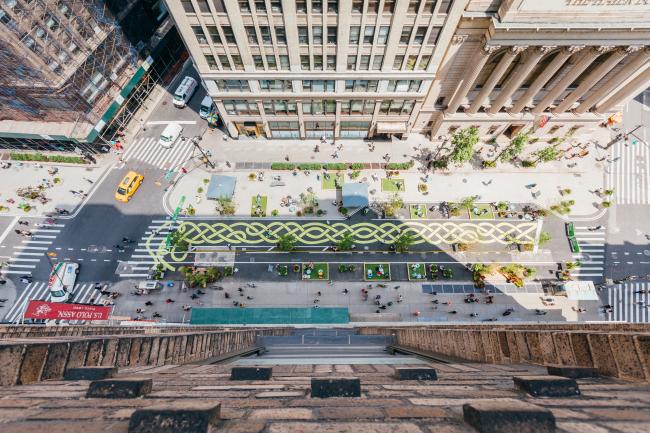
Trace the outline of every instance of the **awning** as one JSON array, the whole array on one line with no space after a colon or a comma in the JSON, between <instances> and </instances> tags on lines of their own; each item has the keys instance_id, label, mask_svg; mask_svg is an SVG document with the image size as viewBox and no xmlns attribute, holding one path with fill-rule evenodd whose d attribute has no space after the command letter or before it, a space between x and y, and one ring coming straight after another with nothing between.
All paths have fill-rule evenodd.
<instances>
[{"instance_id":1,"label":"awning","mask_svg":"<svg viewBox=\"0 0 650 433\"><path fill-rule=\"evenodd\" d=\"M376 133L405 133L407 129L406 122L378 122L376 125Z\"/></svg>"},{"instance_id":2,"label":"awning","mask_svg":"<svg viewBox=\"0 0 650 433\"><path fill-rule=\"evenodd\" d=\"M233 197L235 189L236 178L231 176L216 175L212 175L207 189L206 198L215 200L220 199L229 199Z\"/></svg>"},{"instance_id":3,"label":"awning","mask_svg":"<svg viewBox=\"0 0 650 433\"><path fill-rule=\"evenodd\" d=\"M369 205L368 191L368 184L364 183L344 183L342 190L342 196L343 206L347 208L353 208L364 207Z\"/></svg>"}]
</instances>

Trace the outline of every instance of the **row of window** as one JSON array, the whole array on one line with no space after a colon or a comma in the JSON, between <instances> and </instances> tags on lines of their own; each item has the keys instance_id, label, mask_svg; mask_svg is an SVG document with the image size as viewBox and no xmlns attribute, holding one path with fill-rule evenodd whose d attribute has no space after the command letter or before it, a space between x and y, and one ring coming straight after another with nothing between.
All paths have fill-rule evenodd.
<instances>
[{"instance_id":1,"label":"row of window","mask_svg":"<svg viewBox=\"0 0 650 433\"><path fill-rule=\"evenodd\" d=\"M422 84L422 80L388 80L387 92L419 92ZM345 80L345 92L377 92L379 80ZM219 91L224 92L250 92L250 88L247 80L215 80L214 83ZM304 92L335 92L335 80L302 80L302 87ZM259 80L259 86L262 91L269 92L293 92L292 80Z\"/></svg>"},{"instance_id":2,"label":"row of window","mask_svg":"<svg viewBox=\"0 0 650 433\"><path fill-rule=\"evenodd\" d=\"M376 44L383 45L387 43L390 30L390 26L380 26L376 32L376 26L365 26L361 35L362 28L358 26L351 26L349 34L349 44L373 44L376 35ZM404 26L400 35L399 44L404 45L411 43L415 45L420 45L424 43L428 26ZM260 45L260 38L263 45L273 45L271 27L260 25L259 30L259 38L255 26L245 26L248 43L252 45ZM322 45L324 40L331 45L337 45L337 26L325 26L326 38L324 39L323 26L311 26L312 43L316 45ZM282 25L274 27L277 45L287 45L286 31ZM309 44L309 26L298 26L298 43L305 45ZM236 39L231 26L221 26L226 44L236 44ZM215 44L222 44L222 40L216 26L207 25L206 28L211 40ZM204 45L208 44L208 40L201 26L191 26L199 44ZM433 27L426 44L436 44L441 27Z\"/></svg>"},{"instance_id":3,"label":"row of window","mask_svg":"<svg viewBox=\"0 0 650 433\"><path fill-rule=\"evenodd\" d=\"M265 114L271 116L294 115L298 115L298 102L285 100L274 100L262 102ZM341 115L373 115L377 102L373 101L355 100L350 100L341 102ZM223 100L225 111L230 115L260 115L258 104L254 101L239 100ZM303 115L336 115L336 101L332 100L314 100L302 102ZM414 107L415 101L409 100L387 100L380 102L379 113L385 115L410 115Z\"/></svg>"},{"instance_id":4,"label":"row of window","mask_svg":"<svg viewBox=\"0 0 650 433\"><path fill-rule=\"evenodd\" d=\"M364 71L372 70L377 71L381 70L385 56L376 54L371 60L371 55L352 55L347 57L347 71L359 70ZM256 70L290 70L290 60L288 55L278 55L279 64L275 55L266 55L265 59L260 55L253 55L253 60ZM392 70L402 70L403 66L407 71L420 70L426 70L429 64L431 57L430 55L423 55L418 63L416 55L395 55ZM313 70L321 70L336 71L336 55L328 55L326 58L326 65L323 64L323 55L313 55L313 68L311 65L309 55L300 55L301 69L306 71ZM244 66L240 55L231 55L235 70L244 70ZM217 55L220 62L224 70L232 70L227 55ZM214 56L210 55L205 55L206 61L210 69L217 70L218 66L217 62ZM357 68L357 61L359 61L359 65ZM263 61L266 60L266 67Z\"/></svg>"}]
</instances>

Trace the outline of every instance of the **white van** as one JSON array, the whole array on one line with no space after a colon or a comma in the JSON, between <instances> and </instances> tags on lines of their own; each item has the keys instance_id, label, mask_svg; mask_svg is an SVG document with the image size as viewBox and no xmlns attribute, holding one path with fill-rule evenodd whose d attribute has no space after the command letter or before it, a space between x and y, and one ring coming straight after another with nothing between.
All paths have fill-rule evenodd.
<instances>
[{"instance_id":1,"label":"white van","mask_svg":"<svg viewBox=\"0 0 650 433\"><path fill-rule=\"evenodd\" d=\"M68 302L72 300L73 296L72 290L73 291L77 276L79 272L79 264L74 262L59 262L53 269L48 282L48 286L51 302Z\"/></svg>"},{"instance_id":2,"label":"white van","mask_svg":"<svg viewBox=\"0 0 650 433\"><path fill-rule=\"evenodd\" d=\"M166 148L171 148L178 140L181 135L183 131L183 127L179 124L175 123L169 123L165 128L161 134L158 142L161 147Z\"/></svg>"},{"instance_id":3,"label":"white van","mask_svg":"<svg viewBox=\"0 0 650 433\"><path fill-rule=\"evenodd\" d=\"M206 119L214 109L214 106L212 98L208 95L206 95L203 99L201 103L199 114L201 118Z\"/></svg>"},{"instance_id":4,"label":"white van","mask_svg":"<svg viewBox=\"0 0 650 433\"><path fill-rule=\"evenodd\" d=\"M187 76L183 78L181 84L177 88L174 94L173 103L176 107L181 108L185 107L189 101L196 90L198 84L196 80L191 77Z\"/></svg>"}]
</instances>

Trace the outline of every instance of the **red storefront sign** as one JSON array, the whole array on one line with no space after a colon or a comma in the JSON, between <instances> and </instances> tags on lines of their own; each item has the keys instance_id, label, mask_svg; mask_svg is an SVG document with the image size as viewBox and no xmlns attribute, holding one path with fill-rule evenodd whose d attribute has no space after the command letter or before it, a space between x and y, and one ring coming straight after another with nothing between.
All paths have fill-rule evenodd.
<instances>
[{"instance_id":1,"label":"red storefront sign","mask_svg":"<svg viewBox=\"0 0 650 433\"><path fill-rule=\"evenodd\" d=\"M80 304L56 303L43 301L31 300L25 312L24 317L28 319L68 320L108 320L112 309L110 306L104 306Z\"/></svg>"}]
</instances>

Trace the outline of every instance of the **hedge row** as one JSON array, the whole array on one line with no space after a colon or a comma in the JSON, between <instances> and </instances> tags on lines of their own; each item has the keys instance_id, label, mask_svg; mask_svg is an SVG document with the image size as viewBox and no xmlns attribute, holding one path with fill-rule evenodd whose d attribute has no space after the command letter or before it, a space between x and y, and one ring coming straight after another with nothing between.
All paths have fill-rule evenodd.
<instances>
[{"instance_id":1,"label":"hedge row","mask_svg":"<svg viewBox=\"0 0 650 433\"><path fill-rule=\"evenodd\" d=\"M301 163L279 162L271 163L271 170L291 170L295 169L304 170L318 170L322 169L335 170L344 170L349 169L356 170L360 170L364 168L364 163ZM390 163L386 165L386 168L392 170L405 170L410 168L413 166L413 162L407 162L405 163Z\"/></svg>"},{"instance_id":2,"label":"hedge row","mask_svg":"<svg viewBox=\"0 0 650 433\"><path fill-rule=\"evenodd\" d=\"M50 156L39 153L15 153L11 152L10 155L10 159L17 161L26 161L49 162L69 163L82 164L86 164L86 162L83 158L76 156L50 155Z\"/></svg>"}]
</instances>

